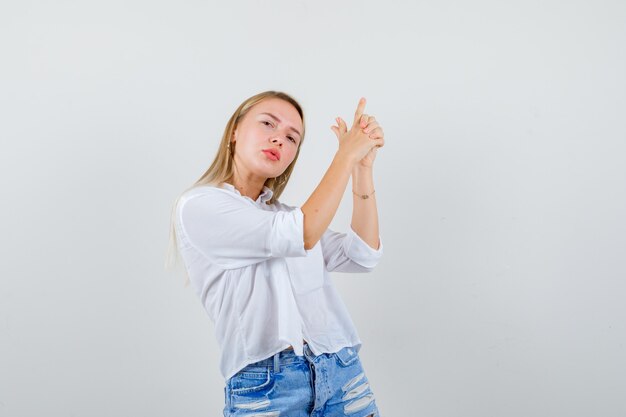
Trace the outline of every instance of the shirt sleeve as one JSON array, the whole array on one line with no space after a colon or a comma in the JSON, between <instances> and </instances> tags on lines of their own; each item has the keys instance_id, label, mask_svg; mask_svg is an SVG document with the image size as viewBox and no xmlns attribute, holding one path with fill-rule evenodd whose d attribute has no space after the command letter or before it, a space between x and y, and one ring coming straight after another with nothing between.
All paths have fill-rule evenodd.
<instances>
[{"instance_id":1,"label":"shirt sleeve","mask_svg":"<svg viewBox=\"0 0 626 417\"><path fill-rule=\"evenodd\" d=\"M269 258L307 256L303 239L304 215L299 207L292 207L287 211L274 211L264 210L229 193L216 189L192 196L182 202L180 209L180 221L190 244L214 263L225 269L239 268L261 262Z\"/></svg>"},{"instance_id":2,"label":"shirt sleeve","mask_svg":"<svg viewBox=\"0 0 626 417\"><path fill-rule=\"evenodd\" d=\"M341 272L371 272L377 264L383 253L383 242L379 235L379 248L375 249L370 246L350 227L347 233L339 233L328 228L325 232L320 240L326 269L330 272L334 271Z\"/></svg>"}]
</instances>

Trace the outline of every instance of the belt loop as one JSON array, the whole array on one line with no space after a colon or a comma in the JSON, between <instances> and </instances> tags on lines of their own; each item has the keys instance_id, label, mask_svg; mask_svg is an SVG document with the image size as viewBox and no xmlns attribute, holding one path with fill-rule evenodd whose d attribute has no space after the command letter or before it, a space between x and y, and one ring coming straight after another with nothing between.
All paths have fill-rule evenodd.
<instances>
[{"instance_id":1,"label":"belt loop","mask_svg":"<svg viewBox=\"0 0 626 417\"><path fill-rule=\"evenodd\" d=\"M280 352L279 352L274 355L274 372L276 373L280 372L280 362L279 360Z\"/></svg>"}]
</instances>

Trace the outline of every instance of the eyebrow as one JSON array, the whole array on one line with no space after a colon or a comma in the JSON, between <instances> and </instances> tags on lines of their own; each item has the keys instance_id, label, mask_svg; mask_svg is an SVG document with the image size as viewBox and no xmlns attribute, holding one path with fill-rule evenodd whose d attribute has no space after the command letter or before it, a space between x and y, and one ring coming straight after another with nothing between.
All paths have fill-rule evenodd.
<instances>
[{"instance_id":1,"label":"eyebrow","mask_svg":"<svg viewBox=\"0 0 626 417\"><path fill-rule=\"evenodd\" d=\"M281 120L277 117L274 115L270 113L264 112L265 113L260 113L260 115L267 115L271 117L276 121L281 124ZM301 133L293 127L289 126L289 129L293 131L298 134L300 138L302 137Z\"/></svg>"}]
</instances>

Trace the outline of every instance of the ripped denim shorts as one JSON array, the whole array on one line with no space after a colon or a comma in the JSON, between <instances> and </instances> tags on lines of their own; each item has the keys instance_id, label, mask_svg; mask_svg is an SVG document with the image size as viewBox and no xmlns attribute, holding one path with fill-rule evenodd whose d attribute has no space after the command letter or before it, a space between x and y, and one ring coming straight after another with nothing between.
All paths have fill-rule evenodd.
<instances>
[{"instance_id":1,"label":"ripped denim shorts","mask_svg":"<svg viewBox=\"0 0 626 417\"><path fill-rule=\"evenodd\" d=\"M314 355L307 344L304 344L304 356L297 356L292 349L284 350L269 358L248 365L226 381L224 389L225 399L224 416L271 417L337 417L341 416L360 417L380 417L374 396L364 371L356 349L352 347L346 347L337 352Z\"/></svg>"}]
</instances>

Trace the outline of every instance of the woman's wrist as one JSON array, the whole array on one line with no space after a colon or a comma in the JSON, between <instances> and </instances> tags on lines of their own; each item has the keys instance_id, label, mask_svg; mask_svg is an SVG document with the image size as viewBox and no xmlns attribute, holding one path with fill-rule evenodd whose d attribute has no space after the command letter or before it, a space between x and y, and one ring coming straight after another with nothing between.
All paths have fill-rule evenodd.
<instances>
[{"instance_id":1,"label":"woman's wrist","mask_svg":"<svg viewBox=\"0 0 626 417\"><path fill-rule=\"evenodd\" d=\"M373 197L375 192L375 190L368 194L362 194L358 193L353 190L353 194L361 199L368 199Z\"/></svg>"},{"instance_id":2,"label":"woman's wrist","mask_svg":"<svg viewBox=\"0 0 626 417\"><path fill-rule=\"evenodd\" d=\"M373 171L373 166L367 167L360 164L361 163L356 163L353 167L353 174L357 175L362 174L371 174Z\"/></svg>"},{"instance_id":3,"label":"woman's wrist","mask_svg":"<svg viewBox=\"0 0 626 417\"><path fill-rule=\"evenodd\" d=\"M347 162L349 165L353 173L359 162L353 155L347 152L341 148L339 148L336 153L335 157Z\"/></svg>"},{"instance_id":4,"label":"woman's wrist","mask_svg":"<svg viewBox=\"0 0 626 417\"><path fill-rule=\"evenodd\" d=\"M373 174L372 167L366 167L357 165L352 169L352 193L364 199L371 198L374 192L373 178Z\"/></svg>"}]
</instances>

